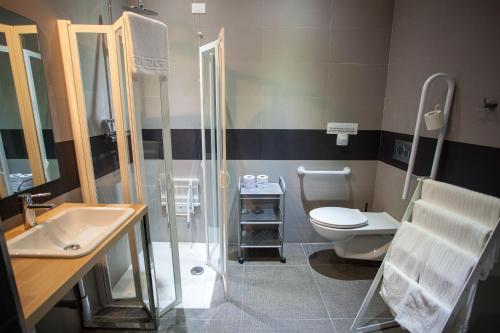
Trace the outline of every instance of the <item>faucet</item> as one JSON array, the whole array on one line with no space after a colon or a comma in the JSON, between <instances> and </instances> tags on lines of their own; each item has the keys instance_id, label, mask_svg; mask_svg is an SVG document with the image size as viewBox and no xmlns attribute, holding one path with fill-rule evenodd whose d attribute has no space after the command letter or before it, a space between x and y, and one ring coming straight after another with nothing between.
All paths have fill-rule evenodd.
<instances>
[{"instance_id":1,"label":"faucet","mask_svg":"<svg viewBox=\"0 0 500 333\"><path fill-rule=\"evenodd\" d=\"M51 195L51 193L43 193L35 194L26 193L18 195L18 199L22 207L23 215L24 228L27 230L37 225L35 209L51 209L56 206L53 204L33 204L33 198L46 197Z\"/></svg>"}]
</instances>

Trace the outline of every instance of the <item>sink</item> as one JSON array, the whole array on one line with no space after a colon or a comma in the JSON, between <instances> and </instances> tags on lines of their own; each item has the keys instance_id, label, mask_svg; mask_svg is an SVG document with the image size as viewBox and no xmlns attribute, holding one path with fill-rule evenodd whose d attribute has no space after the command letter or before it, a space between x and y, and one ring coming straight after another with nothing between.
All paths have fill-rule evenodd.
<instances>
[{"instance_id":1,"label":"sink","mask_svg":"<svg viewBox=\"0 0 500 333\"><path fill-rule=\"evenodd\" d=\"M114 207L71 207L48 219L44 222L13 238L7 242L8 249L10 256L17 257L73 258L84 256L92 252L95 248L132 215L134 211L132 208Z\"/></svg>"}]
</instances>

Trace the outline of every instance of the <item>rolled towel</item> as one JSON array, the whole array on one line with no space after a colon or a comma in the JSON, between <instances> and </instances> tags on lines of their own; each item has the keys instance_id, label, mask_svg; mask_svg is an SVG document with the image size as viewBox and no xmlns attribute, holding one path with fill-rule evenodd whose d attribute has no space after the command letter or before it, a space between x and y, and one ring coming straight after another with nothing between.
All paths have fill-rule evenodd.
<instances>
[{"instance_id":1,"label":"rolled towel","mask_svg":"<svg viewBox=\"0 0 500 333\"><path fill-rule=\"evenodd\" d=\"M248 189L253 188L256 186L256 182L255 177L254 175L244 175L243 178L243 187Z\"/></svg>"},{"instance_id":2,"label":"rolled towel","mask_svg":"<svg viewBox=\"0 0 500 333\"><path fill-rule=\"evenodd\" d=\"M269 179L270 178L266 175L257 175L256 180L257 184L267 184Z\"/></svg>"}]
</instances>

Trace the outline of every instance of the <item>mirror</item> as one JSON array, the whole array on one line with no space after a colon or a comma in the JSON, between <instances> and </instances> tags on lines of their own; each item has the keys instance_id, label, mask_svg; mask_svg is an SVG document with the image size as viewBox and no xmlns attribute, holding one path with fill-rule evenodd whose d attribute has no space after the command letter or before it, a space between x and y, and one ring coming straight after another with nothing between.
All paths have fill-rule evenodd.
<instances>
[{"instance_id":1,"label":"mirror","mask_svg":"<svg viewBox=\"0 0 500 333\"><path fill-rule=\"evenodd\" d=\"M56 157L52 123L51 119L41 52L35 23L17 14L0 7L0 160L0 199L59 178L59 165Z\"/></svg>"}]
</instances>

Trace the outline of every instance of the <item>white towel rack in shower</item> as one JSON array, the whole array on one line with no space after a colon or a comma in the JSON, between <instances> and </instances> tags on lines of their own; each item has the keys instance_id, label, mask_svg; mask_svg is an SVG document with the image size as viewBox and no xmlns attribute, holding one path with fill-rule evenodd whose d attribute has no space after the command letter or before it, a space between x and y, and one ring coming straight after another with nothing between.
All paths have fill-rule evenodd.
<instances>
[{"instance_id":1,"label":"white towel rack in shower","mask_svg":"<svg viewBox=\"0 0 500 333\"><path fill-rule=\"evenodd\" d=\"M304 166L299 166L297 170L298 174L301 175L350 175L352 171L349 167L346 167L342 170L326 171L328 170L322 171L318 171L306 170Z\"/></svg>"}]
</instances>

